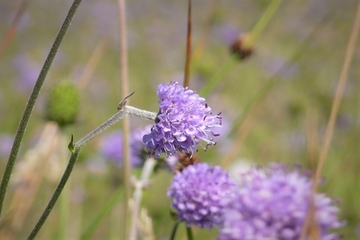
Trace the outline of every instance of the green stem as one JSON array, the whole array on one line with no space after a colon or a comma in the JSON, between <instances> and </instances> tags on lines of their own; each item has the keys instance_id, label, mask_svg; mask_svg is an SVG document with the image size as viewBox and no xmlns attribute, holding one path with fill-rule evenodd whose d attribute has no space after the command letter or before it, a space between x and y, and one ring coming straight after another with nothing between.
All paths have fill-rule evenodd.
<instances>
[{"instance_id":1,"label":"green stem","mask_svg":"<svg viewBox=\"0 0 360 240\"><path fill-rule=\"evenodd\" d=\"M169 240L174 240L175 238L176 232L180 223L182 222L182 220L178 220L174 223Z\"/></svg>"},{"instance_id":2,"label":"green stem","mask_svg":"<svg viewBox=\"0 0 360 240\"><path fill-rule=\"evenodd\" d=\"M70 175L75 164L81 149L82 148L75 148L71 155L69 162L65 171L52 197L44 211L42 215L35 226L28 238L28 240L34 239L37 234L43 225L59 197Z\"/></svg>"},{"instance_id":3,"label":"green stem","mask_svg":"<svg viewBox=\"0 0 360 240\"><path fill-rule=\"evenodd\" d=\"M70 193L71 187L71 182L69 179L68 183L68 187L63 190L59 200L60 210L60 214L59 219L60 217L59 226L59 235L58 239L66 239L68 235L68 230L67 226L69 222L70 206L71 206L70 199L71 191ZM65 136L63 132L61 132L61 138L60 155L60 159L62 167L65 168L69 159L68 150L66 146L68 140Z\"/></svg>"},{"instance_id":4,"label":"green stem","mask_svg":"<svg viewBox=\"0 0 360 240\"><path fill-rule=\"evenodd\" d=\"M33 90L28 101L19 124L11 151L3 176L0 187L0 217L2 212L6 191L17 156L19 148L21 143L29 120L36 101L46 77L54 58L61 43L66 32L81 1L82 0L74 0L74 1L55 40L51 49L46 59L38 78Z\"/></svg>"},{"instance_id":5,"label":"green stem","mask_svg":"<svg viewBox=\"0 0 360 240\"><path fill-rule=\"evenodd\" d=\"M211 78L200 92L199 95L205 97L209 95L214 89L220 81L221 80L222 80L231 69L238 61L238 58L231 56L218 72Z\"/></svg>"},{"instance_id":6,"label":"green stem","mask_svg":"<svg viewBox=\"0 0 360 240\"><path fill-rule=\"evenodd\" d=\"M257 23L251 32L249 40L246 43L246 47L252 46L257 40L267 25L270 21L274 14L276 12L282 1L283 0L272 0L270 4Z\"/></svg>"},{"instance_id":7,"label":"green stem","mask_svg":"<svg viewBox=\"0 0 360 240\"><path fill-rule=\"evenodd\" d=\"M82 234L80 238L82 240L90 239L90 238L97 228L97 226L101 223L105 216L107 216L112 209L114 209L123 196L123 188L119 187L119 188L111 199L105 204L104 204L102 209L101 209L97 215L86 229Z\"/></svg>"},{"instance_id":8,"label":"green stem","mask_svg":"<svg viewBox=\"0 0 360 240\"><path fill-rule=\"evenodd\" d=\"M74 165L77 159L79 153L82 147L93 138L100 133L121 119L129 115L141 117L147 119L155 120L156 113L146 111L142 110L129 106L122 106L117 113L93 131L77 142L73 145L73 137L71 137L71 141L69 145L69 148L72 153L69 162L60 182L57 187L51 199L38 222L30 235L28 239L33 239L36 235L46 220L56 202L64 187L72 171Z\"/></svg>"},{"instance_id":9,"label":"green stem","mask_svg":"<svg viewBox=\"0 0 360 240\"><path fill-rule=\"evenodd\" d=\"M191 227L187 226L186 227L186 232L188 240L193 240L193 235Z\"/></svg>"},{"instance_id":10,"label":"green stem","mask_svg":"<svg viewBox=\"0 0 360 240\"><path fill-rule=\"evenodd\" d=\"M326 15L313 29L310 33L302 43L292 55L289 60L289 61L283 64L267 81L263 86L255 95L246 105L241 115L233 122L233 126L228 137L232 136L236 131L239 127L245 120L254 107L256 105L260 102L277 83L279 83L278 78L277 78L280 73L291 67L294 62L302 57L308 50L305 46L308 46L309 42L313 41L314 36L320 32L320 27L324 27L324 22L329 19Z\"/></svg>"}]
</instances>

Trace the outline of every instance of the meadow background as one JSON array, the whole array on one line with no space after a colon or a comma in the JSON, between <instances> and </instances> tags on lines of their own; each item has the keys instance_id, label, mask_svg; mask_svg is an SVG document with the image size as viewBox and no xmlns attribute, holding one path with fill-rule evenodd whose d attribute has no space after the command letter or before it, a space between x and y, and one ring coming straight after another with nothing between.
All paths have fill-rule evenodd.
<instances>
[{"instance_id":1,"label":"meadow background","mask_svg":"<svg viewBox=\"0 0 360 240\"><path fill-rule=\"evenodd\" d=\"M283 1L255 44L253 55L233 66L209 95L207 101L215 113L222 112L225 129L216 146L205 152L200 149L198 154L203 161L223 166L231 172L250 164L265 165L270 162L299 164L311 170L315 168L332 104L358 2L354 0ZM72 134L78 140L113 115L121 98L119 52L119 30L117 1L112 0L83 0L50 70L28 126L6 197L0 229L0 235L10 239L23 239L27 237L49 200L68 160L67 145ZM130 91L136 91L131 100L132 106L156 112L158 108L156 90L158 84L183 80L185 56L187 1L144 0L140 1L128 0L126 8L127 19ZM28 5L21 17L14 36L0 56L0 171L2 175L21 115L46 56L71 4L70 0L57 1L33 0ZM103 138L108 134L121 130L121 122L107 130L84 147L64 193L38 235L38 239L77 239L121 185L121 168L102 155L100 149ZM348 73L348 80L338 116L329 153L323 174L325 180L320 190L339 200L341 211L340 215L348 224L340 231L346 239L360 239L360 121L360 42L358 41L351 67ZM193 31L194 51L190 87L199 92L230 58L229 46L240 34L250 32L261 17L270 1L261 0L251 1L229 0L215 1L193 0ZM70 80L78 86L81 94L81 105L76 123L60 130L47 122L46 115L47 98L52 87L61 80ZM165 195L172 178L171 171L161 170L153 174L153 186L144 192L143 205L152 221L154 239L165 239L169 236L173 222L169 214L170 199ZM99 224L91 239L119 239L121 220L121 200L118 204ZM0 0L0 42L4 39L22 1L18 0L10 1ZM50 150L38 143L46 130L61 136ZM216 230L196 230L194 239L215 239ZM131 130L151 123L144 120L131 118ZM184 234L184 228L179 228L179 240ZM133 175L141 170L135 169Z\"/></svg>"}]
</instances>

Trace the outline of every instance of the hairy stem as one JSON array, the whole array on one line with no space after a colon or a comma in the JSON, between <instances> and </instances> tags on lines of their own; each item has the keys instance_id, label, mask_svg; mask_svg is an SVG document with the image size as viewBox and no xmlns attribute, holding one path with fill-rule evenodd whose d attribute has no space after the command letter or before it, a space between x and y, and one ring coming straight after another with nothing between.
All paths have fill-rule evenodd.
<instances>
[{"instance_id":1,"label":"hairy stem","mask_svg":"<svg viewBox=\"0 0 360 240\"><path fill-rule=\"evenodd\" d=\"M74 1L65 19L63 24L60 29L59 33L57 35L48 55L45 61L35 85L33 90L28 101L19 124L15 137L14 142L10 154L3 176L0 187L0 218L2 212L6 191L17 156L18 152L20 146L29 120L36 101L51 65L59 47L68 28L78 7L82 0L74 0Z\"/></svg>"},{"instance_id":2,"label":"hairy stem","mask_svg":"<svg viewBox=\"0 0 360 240\"><path fill-rule=\"evenodd\" d=\"M119 111L106 121L94 130L78 141L75 145L75 147L81 148L82 147L88 142L96 136L105 130L109 127L116 123L120 120L125 118L127 116L134 116L139 117L145 119L154 121L156 117L157 113L139 109L134 107L129 106L125 106L122 110Z\"/></svg>"},{"instance_id":3,"label":"hairy stem","mask_svg":"<svg viewBox=\"0 0 360 240\"><path fill-rule=\"evenodd\" d=\"M132 240L136 240L137 238L137 227L138 217L140 209L142 194L142 192L144 188L148 183L151 174L156 164L156 160L153 158L148 158L145 162L144 166L142 170L141 176L139 181L135 180L134 202L134 205L132 211L132 222L130 230L130 235L129 239Z\"/></svg>"},{"instance_id":4,"label":"hairy stem","mask_svg":"<svg viewBox=\"0 0 360 240\"><path fill-rule=\"evenodd\" d=\"M73 143L73 136L70 143L69 148L72 153L70 159L68 163L65 171L51 199L38 222L29 236L28 239L34 239L40 229L46 220L51 211L60 195L70 175L75 164L79 154L82 147L97 135L115 123L129 115L138 116L142 117L147 119L154 120L157 114L135 108L133 107L123 106L117 113L97 128L84 137L74 144Z\"/></svg>"},{"instance_id":5,"label":"hairy stem","mask_svg":"<svg viewBox=\"0 0 360 240\"><path fill-rule=\"evenodd\" d=\"M37 234L45 222L47 218L52 210L62 191L70 175L75 164L81 149L82 148L75 148L74 152L71 155L69 162L63 175L52 197L40 218L34 228L30 234L28 238L28 240L34 239Z\"/></svg>"}]
</instances>

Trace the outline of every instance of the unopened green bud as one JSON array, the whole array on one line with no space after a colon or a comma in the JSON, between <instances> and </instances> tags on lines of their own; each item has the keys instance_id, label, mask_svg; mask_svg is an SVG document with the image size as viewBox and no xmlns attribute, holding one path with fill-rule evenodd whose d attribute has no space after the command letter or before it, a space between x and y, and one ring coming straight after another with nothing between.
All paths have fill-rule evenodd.
<instances>
[{"instance_id":1,"label":"unopened green bud","mask_svg":"<svg viewBox=\"0 0 360 240\"><path fill-rule=\"evenodd\" d=\"M76 85L69 81L62 81L55 86L50 93L48 98L47 111L47 118L48 120L57 122L59 126L65 126L71 124L75 122L79 111L80 105L80 95Z\"/></svg>"}]
</instances>

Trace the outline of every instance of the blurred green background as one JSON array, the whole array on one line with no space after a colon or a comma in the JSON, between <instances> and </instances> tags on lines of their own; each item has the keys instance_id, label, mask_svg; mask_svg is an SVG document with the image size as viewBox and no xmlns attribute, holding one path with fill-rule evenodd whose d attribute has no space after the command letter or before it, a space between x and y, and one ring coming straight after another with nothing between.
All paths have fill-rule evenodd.
<instances>
[{"instance_id":1,"label":"blurred green background","mask_svg":"<svg viewBox=\"0 0 360 240\"><path fill-rule=\"evenodd\" d=\"M302 1L284 1L255 44L253 56L234 65L206 99L214 112L223 112L225 131L217 145L206 152L198 150L202 161L225 166L228 171L236 170L235 162L265 165L270 162L297 163L314 171L330 112L358 2L354 0L338 1L334 0ZM119 30L117 1L103 1L87 0L82 2L51 68L29 123L9 187L0 224L0 235L10 239L24 239L32 229L47 203L62 173L68 159L66 148L72 134L78 140L113 115L121 98L119 51ZM130 105L157 112L157 84L183 80L185 56L187 1L146 0L142 1L128 0L127 5L127 20L130 90L135 92ZM16 27L15 35L0 56L0 146L0 169L2 174L21 115L46 56L71 4L70 0L58 1L37 0L29 2ZM346 239L359 239L360 235L360 107L359 81L360 75L360 44L358 40L348 79L323 175L325 180L320 190L339 200L341 210L340 215L348 224L340 231ZM116 191L121 183L121 168L110 162L98 153L102 134L84 147L62 199L60 199L40 233L37 239L77 239ZM262 0L250 1L229 0L215 1L193 0L193 25L194 61L192 67L190 87L199 92L230 58L230 45L240 34L250 32L261 17L270 2ZM46 101L53 86L63 80L70 80L80 88L81 100L77 123L54 132L60 136L52 151L39 154L41 134L48 125L46 118ZM164 170L154 173L152 187L145 192L143 205L152 221L155 239L167 239L173 223L169 215L170 199L165 195L173 174ZM103 219L91 239L110 239L120 237L121 215L121 203ZM22 1L0 1L0 42L4 40ZM217 232L213 230L195 230L195 239L214 239ZM132 129L151 123L133 117L130 124ZM120 123L105 131L102 135L122 129ZM179 229L179 236L184 236L184 228Z\"/></svg>"}]
</instances>

